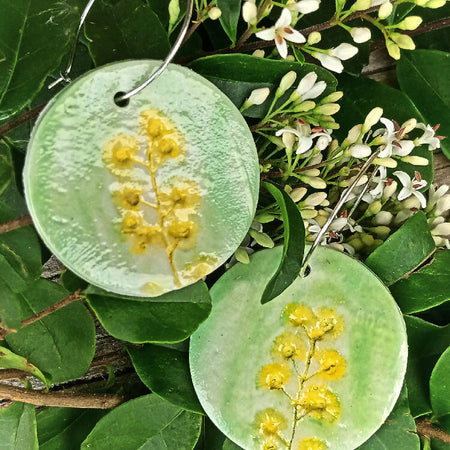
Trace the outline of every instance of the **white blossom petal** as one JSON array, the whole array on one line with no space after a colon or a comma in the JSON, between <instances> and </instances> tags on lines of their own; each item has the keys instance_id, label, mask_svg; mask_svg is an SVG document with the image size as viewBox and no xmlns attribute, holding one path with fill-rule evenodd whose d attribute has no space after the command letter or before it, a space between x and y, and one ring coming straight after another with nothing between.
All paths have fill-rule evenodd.
<instances>
[{"instance_id":1,"label":"white blossom petal","mask_svg":"<svg viewBox=\"0 0 450 450\"><path fill-rule=\"evenodd\" d=\"M320 0L299 0L295 5L295 9L302 14L308 14L315 11L319 9L320 5Z\"/></svg>"},{"instance_id":2,"label":"white blossom petal","mask_svg":"<svg viewBox=\"0 0 450 450\"><path fill-rule=\"evenodd\" d=\"M255 34L258 38L268 41L274 40L276 35L275 32L275 28L271 27L272 28L265 29L260 31Z\"/></svg>"},{"instance_id":3,"label":"white blossom petal","mask_svg":"<svg viewBox=\"0 0 450 450\"><path fill-rule=\"evenodd\" d=\"M289 41L291 42L298 43L302 43L306 42L306 38L298 31L292 28L288 27L284 30L284 38Z\"/></svg>"},{"instance_id":4,"label":"white blossom petal","mask_svg":"<svg viewBox=\"0 0 450 450\"><path fill-rule=\"evenodd\" d=\"M341 60L347 60L351 58L357 54L358 52L358 48L350 44L346 43L341 43L340 45L335 48L331 50L331 55L336 57L340 59Z\"/></svg>"},{"instance_id":5,"label":"white blossom petal","mask_svg":"<svg viewBox=\"0 0 450 450\"><path fill-rule=\"evenodd\" d=\"M297 94L301 97L313 87L317 79L317 74L313 71L311 71L301 79L297 88Z\"/></svg>"},{"instance_id":6,"label":"white blossom petal","mask_svg":"<svg viewBox=\"0 0 450 450\"><path fill-rule=\"evenodd\" d=\"M412 191L411 194L415 196L420 202L421 203L421 207L424 208L426 207L426 199L424 195L421 192L417 191Z\"/></svg>"},{"instance_id":7,"label":"white blossom petal","mask_svg":"<svg viewBox=\"0 0 450 450\"><path fill-rule=\"evenodd\" d=\"M402 171L396 171L392 173L399 179L403 186L409 186L411 182L411 178L410 177L406 172ZM399 200L401 200L400 197Z\"/></svg>"},{"instance_id":8,"label":"white blossom petal","mask_svg":"<svg viewBox=\"0 0 450 450\"><path fill-rule=\"evenodd\" d=\"M286 8L284 8L281 13L280 18L276 21L275 25L275 29L286 28L284 27L289 27L292 21L292 16L290 11Z\"/></svg>"},{"instance_id":9,"label":"white blossom petal","mask_svg":"<svg viewBox=\"0 0 450 450\"><path fill-rule=\"evenodd\" d=\"M281 57L284 59L286 58L288 53L287 44L285 40L283 39L282 38L279 42L276 38L275 42L277 49Z\"/></svg>"},{"instance_id":10,"label":"white blossom petal","mask_svg":"<svg viewBox=\"0 0 450 450\"><path fill-rule=\"evenodd\" d=\"M334 56L328 55L324 53L316 52L311 55L321 62L322 66L329 70L330 70L337 73L341 73L343 70L343 66L340 59Z\"/></svg>"},{"instance_id":11,"label":"white blossom petal","mask_svg":"<svg viewBox=\"0 0 450 450\"><path fill-rule=\"evenodd\" d=\"M327 86L325 81L319 81L306 93L302 96L302 100L312 99L316 98L323 93Z\"/></svg>"},{"instance_id":12,"label":"white blossom petal","mask_svg":"<svg viewBox=\"0 0 450 450\"><path fill-rule=\"evenodd\" d=\"M401 157L409 155L414 148L415 146L413 141L411 140L402 140L397 143L402 147L398 147L394 145L392 147L392 155L402 156Z\"/></svg>"}]
</instances>

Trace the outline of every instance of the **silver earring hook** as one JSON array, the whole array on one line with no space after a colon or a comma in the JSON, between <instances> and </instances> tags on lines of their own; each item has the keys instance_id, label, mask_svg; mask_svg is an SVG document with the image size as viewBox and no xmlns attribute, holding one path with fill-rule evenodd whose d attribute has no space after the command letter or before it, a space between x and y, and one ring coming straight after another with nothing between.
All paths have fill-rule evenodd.
<instances>
[{"instance_id":1,"label":"silver earring hook","mask_svg":"<svg viewBox=\"0 0 450 450\"><path fill-rule=\"evenodd\" d=\"M188 0L186 14L184 18L180 32L169 53L160 66L145 82L131 91L115 98L116 103L125 101L141 91L162 74L173 59L181 46L186 35L192 17L194 0ZM72 69L74 59L76 50L76 46L82 27L89 12L95 0L89 0L81 16L74 43L73 48L70 55L68 64L65 70L58 79L51 83L47 88L50 89L62 82L71 82L69 75Z\"/></svg>"},{"instance_id":2,"label":"silver earring hook","mask_svg":"<svg viewBox=\"0 0 450 450\"><path fill-rule=\"evenodd\" d=\"M308 263L314 251L320 244L324 235L328 230L331 224L338 214L340 210L347 200L354 188L355 188L362 177L367 171L375 158L377 157L381 150L381 148L371 155L361 168L360 171L351 184L344 192L322 228L316 237L308 253L304 259L300 272L300 276L303 278L308 267ZM368 180L363 190L358 197L353 207L349 216L353 213L367 190L379 166L376 167Z\"/></svg>"},{"instance_id":3,"label":"silver earring hook","mask_svg":"<svg viewBox=\"0 0 450 450\"><path fill-rule=\"evenodd\" d=\"M68 83L72 80L69 77L70 72L71 72L76 52L76 48L81 30L87 16L95 0L89 0L89 1L84 10L80 18L80 22L78 27L71 52L69 57L68 64L64 72L60 74L60 77L51 83L48 87L48 89L51 89L60 83L64 81L64 82Z\"/></svg>"}]
</instances>

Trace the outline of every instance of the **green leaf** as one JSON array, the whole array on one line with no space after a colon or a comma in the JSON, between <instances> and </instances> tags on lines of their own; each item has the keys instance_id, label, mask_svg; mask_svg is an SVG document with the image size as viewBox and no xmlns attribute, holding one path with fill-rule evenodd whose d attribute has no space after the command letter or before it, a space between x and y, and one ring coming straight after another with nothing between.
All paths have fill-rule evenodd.
<instances>
[{"instance_id":1,"label":"green leaf","mask_svg":"<svg viewBox=\"0 0 450 450\"><path fill-rule=\"evenodd\" d=\"M435 125L440 124L438 134L445 136L450 136L450 118L448 114L450 107L450 78L443 75L450 72L450 53L443 52L435 50L416 50L411 52L404 52L397 65L397 75L401 89L406 93L421 113L425 118L427 124ZM445 155L450 158L450 144L448 139L441 141L441 148Z\"/></svg>"},{"instance_id":2,"label":"green leaf","mask_svg":"<svg viewBox=\"0 0 450 450\"><path fill-rule=\"evenodd\" d=\"M49 407L41 411L37 414L37 431L40 450L79 450L81 444L90 432L96 423L106 414L106 410L101 410L91 409L83 410L72 408Z\"/></svg>"},{"instance_id":3,"label":"green leaf","mask_svg":"<svg viewBox=\"0 0 450 450\"><path fill-rule=\"evenodd\" d=\"M130 450L146 448L153 450L165 450L169 449L186 450L191 450L197 441L201 430L201 415L188 412L170 403L156 395L151 394L130 401L116 408L99 421L81 446L82 449L108 450L113 449Z\"/></svg>"},{"instance_id":4,"label":"green leaf","mask_svg":"<svg viewBox=\"0 0 450 450\"><path fill-rule=\"evenodd\" d=\"M13 178L14 170L12 163L9 149L7 145L4 141L0 141L0 196L9 184ZM1 68L1 62L0 65Z\"/></svg>"},{"instance_id":5,"label":"green leaf","mask_svg":"<svg viewBox=\"0 0 450 450\"><path fill-rule=\"evenodd\" d=\"M341 106L340 110L334 117L341 127L337 130L336 135L339 139L344 139L349 131L355 124L362 123L371 109L378 106L383 108L383 117L396 120L400 124L411 118L416 118L419 122L423 122L424 120L420 113L408 97L402 92L384 84L364 77L355 77L347 75L340 75L338 79L339 81L339 87L345 94L340 102ZM433 180L434 175L433 162L433 154L428 150L428 146L421 146L414 149L410 155L419 156L428 159L429 162L427 166L420 167L420 172L423 179L427 181L428 187ZM404 171L413 177L418 167L398 160L398 166L393 170L399 170ZM373 129L383 128L382 124L374 125Z\"/></svg>"},{"instance_id":6,"label":"green leaf","mask_svg":"<svg viewBox=\"0 0 450 450\"><path fill-rule=\"evenodd\" d=\"M237 27L240 16L241 10L241 0L217 0L217 6L222 12L219 20L223 28L230 39L233 45L235 44L237 35Z\"/></svg>"},{"instance_id":7,"label":"green leaf","mask_svg":"<svg viewBox=\"0 0 450 450\"><path fill-rule=\"evenodd\" d=\"M189 368L189 358L187 352L161 346L146 344L142 348L130 347L127 348L134 366L139 377L146 386L153 392L172 403L192 412L203 414L203 410L200 404L196 394L191 380Z\"/></svg>"},{"instance_id":8,"label":"green leaf","mask_svg":"<svg viewBox=\"0 0 450 450\"><path fill-rule=\"evenodd\" d=\"M438 419L443 426L447 433L450 433L450 381L449 377L450 371L450 347L441 355L433 370L430 379L430 398L434 417Z\"/></svg>"},{"instance_id":9,"label":"green leaf","mask_svg":"<svg viewBox=\"0 0 450 450\"><path fill-rule=\"evenodd\" d=\"M432 262L419 271L412 274L409 278L400 280L390 287L391 292L399 305L403 313L409 314L423 311L440 305L445 302L450 300L450 293L448 288L448 284L450 277L450 250L442 250L437 252Z\"/></svg>"},{"instance_id":10,"label":"green leaf","mask_svg":"<svg viewBox=\"0 0 450 450\"><path fill-rule=\"evenodd\" d=\"M297 207L289 195L284 191L267 182L261 183L270 193L275 199L281 211L284 227L284 241L283 252L281 260L277 270L271 279L267 284L261 299L262 304L266 303L273 299L283 292L298 276L302 266L305 242L305 232L302 217Z\"/></svg>"},{"instance_id":11,"label":"green leaf","mask_svg":"<svg viewBox=\"0 0 450 450\"><path fill-rule=\"evenodd\" d=\"M97 66L111 62L126 59L164 59L170 49L168 37L158 17L150 6L140 0L121 0L113 5L109 5L102 2L96 2L93 6L85 25L85 31L92 57Z\"/></svg>"},{"instance_id":12,"label":"green leaf","mask_svg":"<svg viewBox=\"0 0 450 450\"><path fill-rule=\"evenodd\" d=\"M422 211L419 211L406 222L402 227L389 237L390 238L368 256L364 263L377 274L382 280L388 286L399 280L410 273L424 262L432 254L435 249L435 244L430 232L426 216Z\"/></svg>"},{"instance_id":13,"label":"green leaf","mask_svg":"<svg viewBox=\"0 0 450 450\"><path fill-rule=\"evenodd\" d=\"M432 439L430 440L431 444L431 450L450 450L450 444L448 444L436 439Z\"/></svg>"},{"instance_id":14,"label":"green leaf","mask_svg":"<svg viewBox=\"0 0 450 450\"><path fill-rule=\"evenodd\" d=\"M0 275L0 326L4 326L11 329L17 329L20 327L22 314L20 295L13 291ZM2 276L5 276L4 268L10 269L10 267L4 258L0 254L0 268ZM14 273L14 271L10 270Z\"/></svg>"},{"instance_id":15,"label":"green leaf","mask_svg":"<svg viewBox=\"0 0 450 450\"><path fill-rule=\"evenodd\" d=\"M209 293L205 283L201 281L180 290L173 291L158 297L146 298L120 296L91 286L85 291L89 304L98 317L102 325L112 336L128 342L139 343L151 342L160 343L176 342L183 341L192 334L195 330L209 315L211 308Z\"/></svg>"},{"instance_id":16,"label":"green leaf","mask_svg":"<svg viewBox=\"0 0 450 450\"><path fill-rule=\"evenodd\" d=\"M88 286L88 283L84 280L79 277L69 270L65 269L61 274L60 281L64 288L70 292L74 292L79 289L85 290Z\"/></svg>"},{"instance_id":17,"label":"green leaf","mask_svg":"<svg viewBox=\"0 0 450 450\"><path fill-rule=\"evenodd\" d=\"M230 55L215 55L198 59L191 63L190 67L195 71L208 79L226 94L239 109L254 89L265 87L271 88L272 93L261 106L252 106L242 113L248 117L261 118L266 114L276 89L284 75L293 69L298 75L298 81L309 72L313 71L317 73L318 79L326 82L327 86L321 98L335 91L337 82L334 76L326 70L316 65L276 60L270 60L242 54L234 54ZM280 105L293 90L289 90L279 101Z\"/></svg>"},{"instance_id":18,"label":"green leaf","mask_svg":"<svg viewBox=\"0 0 450 450\"><path fill-rule=\"evenodd\" d=\"M407 329L409 350L408 365L406 376L406 380L409 396L410 409L414 417L426 414L431 413L431 407L429 397L429 381L432 370L440 356L448 347L450 343L450 325L439 327L416 317L404 316Z\"/></svg>"},{"instance_id":19,"label":"green leaf","mask_svg":"<svg viewBox=\"0 0 450 450\"><path fill-rule=\"evenodd\" d=\"M38 450L38 442L36 432L36 423L35 410L33 405L15 402L7 407L0 408L0 448L7 450Z\"/></svg>"},{"instance_id":20,"label":"green leaf","mask_svg":"<svg viewBox=\"0 0 450 450\"><path fill-rule=\"evenodd\" d=\"M357 449L360 450L384 450L388 449L405 450L420 450L420 441L416 431L415 421L411 415L409 408L408 398L406 386L404 386L395 406L391 413L384 423L372 437Z\"/></svg>"},{"instance_id":21,"label":"green leaf","mask_svg":"<svg viewBox=\"0 0 450 450\"><path fill-rule=\"evenodd\" d=\"M194 450L241 450L241 447L236 444L225 436L211 421L206 415L204 421L203 433Z\"/></svg>"},{"instance_id":22,"label":"green leaf","mask_svg":"<svg viewBox=\"0 0 450 450\"><path fill-rule=\"evenodd\" d=\"M62 57L68 50L79 22L80 12L75 2L56 2L52 0L4 0L1 7L2 11L0 18L0 120L7 119L28 105L36 94L40 91L48 75L58 68Z\"/></svg>"},{"instance_id":23,"label":"green leaf","mask_svg":"<svg viewBox=\"0 0 450 450\"><path fill-rule=\"evenodd\" d=\"M5 339L12 351L26 358L50 378L51 382L56 383L79 377L87 371L94 355L95 345L95 327L92 317L81 302L74 302L34 323L20 329L15 333L7 335ZM31 284L20 294L21 298L22 320L31 316L64 299L69 293L60 285L41 279Z\"/></svg>"},{"instance_id":24,"label":"green leaf","mask_svg":"<svg viewBox=\"0 0 450 450\"><path fill-rule=\"evenodd\" d=\"M0 368L7 369L16 369L30 373L32 375L46 384L47 384L47 380L43 374L39 369L29 362L24 358L20 356L15 354L8 349L4 347L0 346Z\"/></svg>"}]
</instances>

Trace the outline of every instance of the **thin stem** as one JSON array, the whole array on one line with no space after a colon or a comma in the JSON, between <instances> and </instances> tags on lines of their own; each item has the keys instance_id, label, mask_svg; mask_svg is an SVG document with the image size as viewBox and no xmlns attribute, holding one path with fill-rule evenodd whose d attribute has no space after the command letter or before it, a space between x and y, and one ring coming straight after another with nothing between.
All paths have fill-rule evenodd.
<instances>
[{"instance_id":1,"label":"thin stem","mask_svg":"<svg viewBox=\"0 0 450 450\"><path fill-rule=\"evenodd\" d=\"M31 216L27 214L18 218L16 218L0 224L0 234L9 232L10 231L29 225L33 223L32 220Z\"/></svg>"},{"instance_id":2,"label":"thin stem","mask_svg":"<svg viewBox=\"0 0 450 450\"><path fill-rule=\"evenodd\" d=\"M193 21L192 25L190 27L187 31L182 43L182 45L190 39L190 38L201 24L203 22L200 20L195 20L197 21Z\"/></svg>"},{"instance_id":3,"label":"thin stem","mask_svg":"<svg viewBox=\"0 0 450 450\"><path fill-rule=\"evenodd\" d=\"M47 104L43 104L21 115L9 122L1 126L0 127L0 139L4 137L8 132L29 121L33 119L39 115L39 114L44 108Z\"/></svg>"},{"instance_id":4,"label":"thin stem","mask_svg":"<svg viewBox=\"0 0 450 450\"><path fill-rule=\"evenodd\" d=\"M21 322L21 327L27 326L38 321L52 313L66 306L71 303L82 299L81 290L74 291L75 292L59 302L32 316L26 319ZM0 327L0 340L3 340L5 336L12 333L16 331L11 329L3 328Z\"/></svg>"},{"instance_id":5,"label":"thin stem","mask_svg":"<svg viewBox=\"0 0 450 450\"><path fill-rule=\"evenodd\" d=\"M38 406L48 406L65 407L89 409L110 409L119 405L125 401L124 396L113 394L76 394L64 392L47 392L40 390L33 390L0 384L0 398L32 404Z\"/></svg>"},{"instance_id":6,"label":"thin stem","mask_svg":"<svg viewBox=\"0 0 450 450\"><path fill-rule=\"evenodd\" d=\"M421 437L427 438L431 438L439 440L445 443L450 444L450 435L443 430L439 428L432 424L429 420L420 418L421 419L416 419L417 434Z\"/></svg>"}]
</instances>

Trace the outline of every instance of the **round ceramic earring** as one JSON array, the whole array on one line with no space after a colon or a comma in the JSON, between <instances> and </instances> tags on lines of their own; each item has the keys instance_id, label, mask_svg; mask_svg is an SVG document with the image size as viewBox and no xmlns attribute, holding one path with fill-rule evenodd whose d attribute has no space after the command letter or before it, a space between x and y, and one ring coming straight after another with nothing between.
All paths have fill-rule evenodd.
<instances>
[{"instance_id":1,"label":"round ceramic earring","mask_svg":"<svg viewBox=\"0 0 450 450\"><path fill-rule=\"evenodd\" d=\"M211 290L213 308L210 316L191 337L190 361L193 383L204 410L218 428L243 449L282 450L347 450L356 448L368 439L383 423L392 409L400 392L406 368L407 355L406 330L400 311L388 290L368 268L358 261L340 252L319 245L320 235L311 248L302 268L309 267L309 275L298 277L290 287L269 303L261 305L260 300L265 286L276 270L282 255L281 247L254 253L248 265L235 265L221 277ZM330 218L331 222L346 199L341 199Z\"/></svg>"},{"instance_id":2,"label":"round ceramic earring","mask_svg":"<svg viewBox=\"0 0 450 450\"><path fill-rule=\"evenodd\" d=\"M244 119L228 98L212 84L189 69L168 63L181 43L192 12L191 0L182 32L164 63L148 60L118 62L101 67L83 75L56 95L39 117L30 139L24 173L26 200L35 225L45 243L63 264L90 283L119 294L135 296L155 296L191 284L220 266L238 247L250 226L255 212L259 188L259 165L254 141Z\"/></svg>"}]
</instances>

